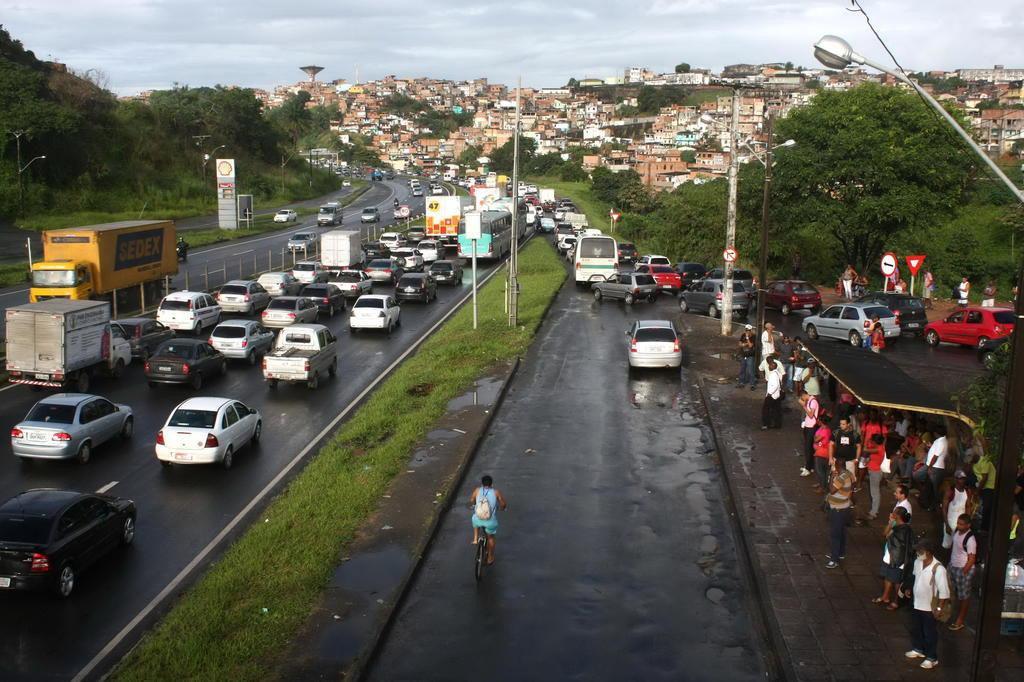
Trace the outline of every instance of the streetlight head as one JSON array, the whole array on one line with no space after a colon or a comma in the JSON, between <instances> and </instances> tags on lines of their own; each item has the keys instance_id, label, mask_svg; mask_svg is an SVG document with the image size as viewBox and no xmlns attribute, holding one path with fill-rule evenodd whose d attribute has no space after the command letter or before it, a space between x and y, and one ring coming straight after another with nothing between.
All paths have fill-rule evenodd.
<instances>
[{"instance_id":1,"label":"streetlight head","mask_svg":"<svg viewBox=\"0 0 1024 682\"><path fill-rule=\"evenodd\" d=\"M47 158L46 155L42 155L38 158L42 159L46 159Z\"/></svg>"},{"instance_id":2,"label":"streetlight head","mask_svg":"<svg viewBox=\"0 0 1024 682\"><path fill-rule=\"evenodd\" d=\"M783 147L791 147L796 145L796 141L792 139L789 139L784 142L780 145L778 146Z\"/></svg>"},{"instance_id":3,"label":"streetlight head","mask_svg":"<svg viewBox=\"0 0 1024 682\"><path fill-rule=\"evenodd\" d=\"M858 56L847 41L837 36L831 35L824 35L814 46L814 54L817 60L825 66L837 70L846 68L852 63L856 62Z\"/></svg>"}]
</instances>

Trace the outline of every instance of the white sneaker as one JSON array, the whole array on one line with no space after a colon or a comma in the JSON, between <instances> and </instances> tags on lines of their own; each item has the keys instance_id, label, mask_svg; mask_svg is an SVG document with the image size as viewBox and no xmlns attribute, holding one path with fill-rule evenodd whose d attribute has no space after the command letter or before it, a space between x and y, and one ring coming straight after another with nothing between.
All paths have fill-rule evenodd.
<instances>
[{"instance_id":1,"label":"white sneaker","mask_svg":"<svg viewBox=\"0 0 1024 682\"><path fill-rule=\"evenodd\" d=\"M926 659L921 663L920 667L924 669L932 669L938 666L938 660Z\"/></svg>"},{"instance_id":2,"label":"white sneaker","mask_svg":"<svg viewBox=\"0 0 1024 682\"><path fill-rule=\"evenodd\" d=\"M905 657L909 659L926 658L924 654L916 650L910 650L905 653Z\"/></svg>"},{"instance_id":3,"label":"white sneaker","mask_svg":"<svg viewBox=\"0 0 1024 682\"><path fill-rule=\"evenodd\" d=\"M802 477L806 477L812 475L811 471L805 468L801 468L800 471L800 476Z\"/></svg>"}]
</instances>

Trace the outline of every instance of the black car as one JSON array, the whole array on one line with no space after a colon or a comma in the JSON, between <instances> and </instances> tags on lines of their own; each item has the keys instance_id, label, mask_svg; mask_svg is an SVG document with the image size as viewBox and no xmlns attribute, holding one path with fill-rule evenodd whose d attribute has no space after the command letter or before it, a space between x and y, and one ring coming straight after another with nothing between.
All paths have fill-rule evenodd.
<instances>
[{"instance_id":1,"label":"black car","mask_svg":"<svg viewBox=\"0 0 1024 682\"><path fill-rule=\"evenodd\" d=\"M988 339L980 342L977 349L978 359L986 368L991 369L999 352L1006 353L1009 351L1004 348L1012 338L1012 335L992 339Z\"/></svg>"},{"instance_id":2,"label":"black car","mask_svg":"<svg viewBox=\"0 0 1024 682\"><path fill-rule=\"evenodd\" d=\"M917 336L922 336L928 321L923 299L906 293L884 292L867 292L856 300L860 302L865 302L885 306L895 313L902 333L912 333Z\"/></svg>"},{"instance_id":3,"label":"black car","mask_svg":"<svg viewBox=\"0 0 1024 682\"><path fill-rule=\"evenodd\" d=\"M132 357L144 360L163 342L174 337L174 332L159 322L149 318L125 318L112 321L112 325L120 327L126 337L130 342Z\"/></svg>"},{"instance_id":4,"label":"black car","mask_svg":"<svg viewBox=\"0 0 1024 682\"><path fill-rule=\"evenodd\" d=\"M200 389L206 377L225 374L227 370L227 360L225 356L202 339L176 339L162 344L144 364L144 372L149 386L154 387L159 383L188 383L195 391Z\"/></svg>"},{"instance_id":5,"label":"black car","mask_svg":"<svg viewBox=\"0 0 1024 682\"><path fill-rule=\"evenodd\" d=\"M365 255L365 260L368 262L375 259L385 259L390 257L390 251L388 247L379 241L371 241L363 244L362 249Z\"/></svg>"},{"instance_id":6,"label":"black car","mask_svg":"<svg viewBox=\"0 0 1024 682\"><path fill-rule=\"evenodd\" d=\"M403 275L397 282L395 290L395 297L399 300L419 300L426 304L437 297L437 283L433 278L424 273L409 273Z\"/></svg>"},{"instance_id":7,"label":"black car","mask_svg":"<svg viewBox=\"0 0 1024 682\"><path fill-rule=\"evenodd\" d=\"M639 258L639 253L634 243L630 242L621 241L617 243L618 251L618 261L635 263Z\"/></svg>"},{"instance_id":8,"label":"black car","mask_svg":"<svg viewBox=\"0 0 1024 682\"><path fill-rule=\"evenodd\" d=\"M688 288L692 283L705 277L707 270L705 266L699 263L685 262L680 262L673 267L680 276L683 289Z\"/></svg>"},{"instance_id":9,"label":"black car","mask_svg":"<svg viewBox=\"0 0 1024 682\"><path fill-rule=\"evenodd\" d=\"M463 279L463 272L461 264L457 261L443 260L437 260L430 265L427 272L436 282L457 285L461 283Z\"/></svg>"},{"instance_id":10,"label":"black car","mask_svg":"<svg viewBox=\"0 0 1024 682\"><path fill-rule=\"evenodd\" d=\"M131 545L135 535L136 506L131 500L111 496L52 489L35 489L18 494L0 506L0 590L24 590L51 589L64 599L72 594L78 574L119 545Z\"/></svg>"},{"instance_id":11,"label":"black car","mask_svg":"<svg viewBox=\"0 0 1024 682\"><path fill-rule=\"evenodd\" d=\"M407 243L417 243L426 237L425 229L421 227L412 227L406 231L406 237Z\"/></svg>"},{"instance_id":12,"label":"black car","mask_svg":"<svg viewBox=\"0 0 1024 682\"><path fill-rule=\"evenodd\" d=\"M317 305L319 314L327 314L330 318L337 312L346 310L345 296L342 291L337 285L330 283L317 283L304 286L298 296L308 299Z\"/></svg>"}]
</instances>

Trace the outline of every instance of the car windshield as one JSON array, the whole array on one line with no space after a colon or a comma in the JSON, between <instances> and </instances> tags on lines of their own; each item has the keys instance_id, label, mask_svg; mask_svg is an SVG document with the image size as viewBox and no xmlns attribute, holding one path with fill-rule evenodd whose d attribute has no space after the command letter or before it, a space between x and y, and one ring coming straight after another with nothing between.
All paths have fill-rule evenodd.
<instances>
[{"instance_id":1,"label":"car windshield","mask_svg":"<svg viewBox=\"0 0 1024 682\"><path fill-rule=\"evenodd\" d=\"M139 328L139 324L135 323L117 322L121 327L124 331L127 336L132 337L136 335Z\"/></svg>"},{"instance_id":2,"label":"car windshield","mask_svg":"<svg viewBox=\"0 0 1024 682\"><path fill-rule=\"evenodd\" d=\"M887 318L892 318L896 316L888 307L874 306L865 308L864 311L865 316L869 319L877 315L880 319Z\"/></svg>"},{"instance_id":3,"label":"car windshield","mask_svg":"<svg viewBox=\"0 0 1024 682\"><path fill-rule=\"evenodd\" d=\"M248 288L243 285L224 285L220 290L220 294L234 294L243 295L248 293Z\"/></svg>"},{"instance_id":4,"label":"car windshield","mask_svg":"<svg viewBox=\"0 0 1024 682\"><path fill-rule=\"evenodd\" d=\"M288 299L276 298L269 304L268 309L285 310L294 310L296 307L296 301Z\"/></svg>"},{"instance_id":5,"label":"car windshield","mask_svg":"<svg viewBox=\"0 0 1024 682\"><path fill-rule=\"evenodd\" d=\"M635 250L634 244L629 242L620 242L618 246L620 251L628 251Z\"/></svg>"},{"instance_id":6,"label":"car windshield","mask_svg":"<svg viewBox=\"0 0 1024 682\"><path fill-rule=\"evenodd\" d=\"M1010 311L999 311L993 313L993 317L996 323L1003 324L1014 325L1016 318L1014 312Z\"/></svg>"},{"instance_id":7,"label":"car windshield","mask_svg":"<svg viewBox=\"0 0 1024 682\"><path fill-rule=\"evenodd\" d=\"M67 405L41 402L32 407L25 421L41 422L61 424L72 424L73 422L76 407L72 405Z\"/></svg>"},{"instance_id":8,"label":"car windshield","mask_svg":"<svg viewBox=\"0 0 1024 682\"><path fill-rule=\"evenodd\" d=\"M316 265L312 263L298 263L292 268L296 271L315 271Z\"/></svg>"},{"instance_id":9,"label":"car windshield","mask_svg":"<svg viewBox=\"0 0 1024 682\"><path fill-rule=\"evenodd\" d=\"M287 210L280 210L276 213L279 215L289 215L290 212Z\"/></svg>"},{"instance_id":10,"label":"car windshield","mask_svg":"<svg viewBox=\"0 0 1024 682\"><path fill-rule=\"evenodd\" d=\"M360 274L355 272L340 272L336 280L340 282L351 283L357 283L361 281Z\"/></svg>"},{"instance_id":11,"label":"car windshield","mask_svg":"<svg viewBox=\"0 0 1024 682\"><path fill-rule=\"evenodd\" d=\"M331 207L320 207L318 212L322 215L326 214L327 215L333 214L335 211L335 209Z\"/></svg>"},{"instance_id":12,"label":"car windshield","mask_svg":"<svg viewBox=\"0 0 1024 682\"><path fill-rule=\"evenodd\" d=\"M194 346L190 344L183 344L175 342L168 342L159 347L154 355L163 356L174 356L189 359L193 356Z\"/></svg>"},{"instance_id":13,"label":"car windshield","mask_svg":"<svg viewBox=\"0 0 1024 682\"><path fill-rule=\"evenodd\" d=\"M583 238L580 242L578 253L580 258L616 258L616 254L615 241L610 238Z\"/></svg>"},{"instance_id":14,"label":"car windshield","mask_svg":"<svg viewBox=\"0 0 1024 682\"><path fill-rule=\"evenodd\" d=\"M292 236L292 240L298 241L302 241L310 239L310 234L306 233L298 233ZM324 209L321 209L321 212L325 212Z\"/></svg>"},{"instance_id":15,"label":"car windshield","mask_svg":"<svg viewBox=\"0 0 1024 682\"><path fill-rule=\"evenodd\" d=\"M398 284L399 287L418 287L422 286L423 279L419 277L413 276L403 276L400 280Z\"/></svg>"},{"instance_id":16,"label":"car windshield","mask_svg":"<svg viewBox=\"0 0 1024 682\"><path fill-rule=\"evenodd\" d=\"M245 327L234 325L222 325L215 328L212 333L211 336L219 338L244 338L246 335L246 331Z\"/></svg>"},{"instance_id":17,"label":"car windshield","mask_svg":"<svg viewBox=\"0 0 1024 682\"><path fill-rule=\"evenodd\" d=\"M48 518L30 517L16 515L0 514L0 542L36 544L45 544L48 540L52 521Z\"/></svg>"},{"instance_id":18,"label":"car windshield","mask_svg":"<svg viewBox=\"0 0 1024 682\"><path fill-rule=\"evenodd\" d=\"M894 298L893 305L905 310L924 310L923 300L911 297Z\"/></svg>"},{"instance_id":19,"label":"car windshield","mask_svg":"<svg viewBox=\"0 0 1024 682\"><path fill-rule=\"evenodd\" d=\"M671 328L642 328L638 329L635 335L636 342L672 342L676 340L676 334Z\"/></svg>"},{"instance_id":20,"label":"car windshield","mask_svg":"<svg viewBox=\"0 0 1024 682\"><path fill-rule=\"evenodd\" d=\"M792 284L792 290L794 294L814 294L818 293L816 289L811 285L807 283L801 282Z\"/></svg>"},{"instance_id":21,"label":"car windshield","mask_svg":"<svg viewBox=\"0 0 1024 682\"><path fill-rule=\"evenodd\" d=\"M437 248L436 243L427 241L422 241L424 242L420 242L418 248L421 250L436 250Z\"/></svg>"},{"instance_id":22,"label":"car windshield","mask_svg":"<svg viewBox=\"0 0 1024 682\"><path fill-rule=\"evenodd\" d=\"M379 309L384 307L384 303L383 299L373 298L361 298L355 302L353 308L375 308Z\"/></svg>"},{"instance_id":23,"label":"car windshield","mask_svg":"<svg viewBox=\"0 0 1024 682\"><path fill-rule=\"evenodd\" d=\"M737 269L733 271L733 278L743 280L753 280L753 275L750 271L746 270L741 270Z\"/></svg>"},{"instance_id":24,"label":"car windshield","mask_svg":"<svg viewBox=\"0 0 1024 682\"><path fill-rule=\"evenodd\" d=\"M392 268L390 260L382 259L378 259L370 262L367 268L374 269L388 269Z\"/></svg>"},{"instance_id":25,"label":"car windshield","mask_svg":"<svg viewBox=\"0 0 1024 682\"><path fill-rule=\"evenodd\" d=\"M207 429L213 429L216 423L217 411L201 410L185 408L179 408L173 413L168 422L167 426L188 428Z\"/></svg>"},{"instance_id":26,"label":"car windshield","mask_svg":"<svg viewBox=\"0 0 1024 682\"><path fill-rule=\"evenodd\" d=\"M638 274L640 275L635 275L636 284L641 286L648 285L652 285L657 284L652 276L643 274Z\"/></svg>"},{"instance_id":27,"label":"car windshield","mask_svg":"<svg viewBox=\"0 0 1024 682\"><path fill-rule=\"evenodd\" d=\"M649 270L653 273L667 274L676 272L669 266L665 265L652 265Z\"/></svg>"},{"instance_id":28,"label":"car windshield","mask_svg":"<svg viewBox=\"0 0 1024 682\"><path fill-rule=\"evenodd\" d=\"M42 287L57 287L74 286L76 283L76 274L74 270L34 270L32 273L32 282L33 286Z\"/></svg>"},{"instance_id":29,"label":"car windshield","mask_svg":"<svg viewBox=\"0 0 1024 682\"><path fill-rule=\"evenodd\" d=\"M397 240L399 235L395 233L385 233L380 236L381 241L393 241Z\"/></svg>"},{"instance_id":30,"label":"car windshield","mask_svg":"<svg viewBox=\"0 0 1024 682\"><path fill-rule=\"evenodd\" d=\"M160 310L166 310L177 311L188 310L191 308L190 301L184 300L163 300L160 305Z\"/></svg>"},{"instance_id":31,"label":"car windshield","mask_svg":"<svg viewBox=\"0 0 1024 682\"><path fill-rule=\"evenodd\" d=\"M376 209L363 209L362 213L365 215L373 215L377 212Z\"/></svg>"},{"instance_id":32,"label":"car windshield","mask_svg":"<svg viewBox=\"0 0 1024 682\"><path fill-rule=\"evenodd\" d=\"M452 271L453 267L451 263L447 262L436 262L430 266L430 271L443 271L447 272Z\"/></svg>"}]
</instances>

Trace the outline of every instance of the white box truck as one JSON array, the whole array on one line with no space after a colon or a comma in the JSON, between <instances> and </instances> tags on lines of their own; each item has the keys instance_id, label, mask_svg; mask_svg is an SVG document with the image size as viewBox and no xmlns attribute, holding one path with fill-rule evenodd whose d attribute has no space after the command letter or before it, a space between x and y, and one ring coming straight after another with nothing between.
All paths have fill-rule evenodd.
<instances>
[{"instance_id":1,"label":"white box truck","mask_svg":"<svg viewBox=\"0 0 1024 682\"><path fill-rule=\"evenodd\" d=\"M335 277L342 270L359 268L364 260L364 254L361 248L361 233L356 230L333 230L322 235L320 260L324 267Z\"/></svg>"},{"instance_id":2,"label":"white box truck","mask_svg":"<svg viewBox=\"0 0 1024 682\"><path fill-rule=\"evenodd\" d=\"M12 307L6 310L6 369L11 383L71 390L82 393L87 392L91 376L99 372L118 376L131 359L130 342L119 335L115 336L110 325L111 307L109 302L66 299L50 299L45 301Z\"/></svg>"}]
</instances>

